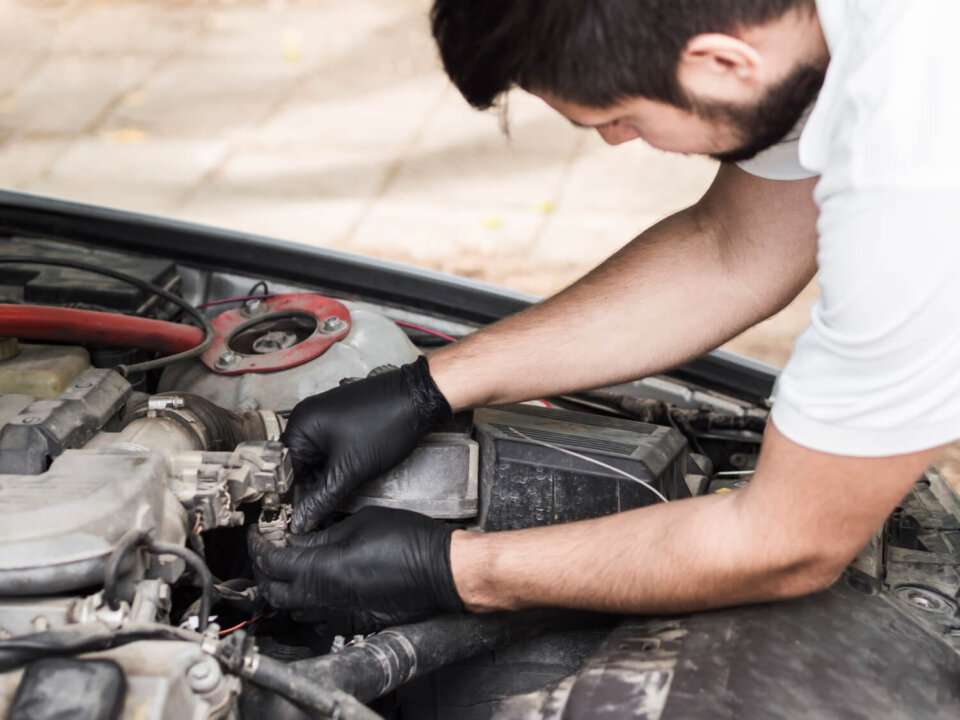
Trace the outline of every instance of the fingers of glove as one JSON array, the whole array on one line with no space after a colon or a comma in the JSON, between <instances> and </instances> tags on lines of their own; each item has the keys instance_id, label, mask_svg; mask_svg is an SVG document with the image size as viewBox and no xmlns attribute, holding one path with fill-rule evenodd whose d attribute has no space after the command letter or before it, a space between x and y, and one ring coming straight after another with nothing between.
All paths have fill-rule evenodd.
<instances>
[{"instance_id":1,"label":"fingers of glove","mask_svg":"<svg viewBox=\"0 0 960 720\"><path fill-rule=\"evenodd\" d=\"M303 608L304 604L298 593L294 591L293 584L274 581L268 581L260 584L260 592L270 606L280 610L295 610Z\"/></svg>"},{"instance_id":2,"label":"fingers of glove","mask_svg":"<svg viewBox=\"0 0 960 720\"><path fill-rule=\"evenodd\" d=\"M309 555L312 550L293 547L277 547L262 537L255 526L251 526L248 536L248 543L255 570L271 579L280 580L292 580L301 572L306 564L310 562Z\"/></svg>"},{"instance_id":3,"label":"fingers of glove","mask_svg":"<svg viewBox=\"0 0 960 720\"><path fill-rule=\"evenodd\" d=\"M310 484L310 488L295 507L291 521L291 530L296 534L300 535L308 533L338 508L354 489L378 474L379 468L370 469L354 455L337 458L327 469L316 473L316 480Z\"/></svg>"},{"instance_id":4,"label":"fingers of glove","mask_svg":"<svg viewBox=\"0 0 960 720\"><path fill-rule=\"evenodd\" d=\"M334 526L325 530L301 535L288 535L287 539L290 546L297 548L313 548L322 546L328 544L333 541L336 533L330 532L339 526Z\"/></svg>"}]
</instances>

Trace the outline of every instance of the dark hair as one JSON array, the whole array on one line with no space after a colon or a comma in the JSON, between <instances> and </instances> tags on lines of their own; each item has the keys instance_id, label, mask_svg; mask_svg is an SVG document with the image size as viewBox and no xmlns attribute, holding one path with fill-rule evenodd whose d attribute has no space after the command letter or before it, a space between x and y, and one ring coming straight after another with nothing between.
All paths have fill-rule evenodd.
<instances>
[{"instance_id":1,"label":"dark hair","mask_svg":"<svg viewBox=\"0 0 960 720\"><path fill-rule=\"evenodd\" d=\"M814 0L435 0L431 14L432 28L447 73L469 103L482 110L493 106L501 95L515 86L552 93L567 101L593 107L609 107L628 97L643 97L688 107L677 80L677 63L690 38L705 32L731 32L740 27L760 24L783 16L791 8L814 8Z\"/></svg>"}]
</instances>

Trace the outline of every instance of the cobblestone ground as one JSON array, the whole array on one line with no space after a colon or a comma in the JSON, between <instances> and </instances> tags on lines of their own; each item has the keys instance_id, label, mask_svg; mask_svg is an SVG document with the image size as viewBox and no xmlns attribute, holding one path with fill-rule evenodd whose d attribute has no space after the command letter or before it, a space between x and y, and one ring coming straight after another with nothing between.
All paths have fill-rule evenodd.
<instances>
[{"instance_id":1,"label":"cobblestone ground","mask_svg":"<svg viewBox=\"0 0 960 720\"><path fill-rule=\"evenodd\" d=\"M0 186L190 220L412 263L545 295L564 287L660 218L697 200L716 170L710 161L664 155L637 142L610 149L593 134L576 130L531 98L515 94L509 102L509 139L500 130L500 116L473 112L448 84L437 62L426 24L427 0L202 1L193 0L0 0ZM816 291L811 287L786 311L731 343L732 349L780 365L806 321Z\"/></svg>"}]
</instances>

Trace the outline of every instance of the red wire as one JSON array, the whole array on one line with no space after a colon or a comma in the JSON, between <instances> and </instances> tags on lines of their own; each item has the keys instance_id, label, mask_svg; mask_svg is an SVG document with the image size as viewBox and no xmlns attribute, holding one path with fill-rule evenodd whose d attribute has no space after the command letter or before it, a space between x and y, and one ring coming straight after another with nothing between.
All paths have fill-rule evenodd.
<instances>
[{"instance_id":1,"label":"red wire","mask_svg":"<svg viewBox=\"0 0 960 720\"><path fill-rule=\"evenodd\" d=\"M258 615L229 628L220 631L219 634L221 637L241 629L259 620L261 616Z\"/></svg>"},{"instance_id":2,"label":"red wire","mask_svg":"<svg viewBox=\"0 0 960 720\"><path fill-rule=\"evenodd\" d=\"M457 342L458 339L441 331L405 321L395 320L394 323L400 327L409 329L440 338L449 342Z\"/></svg>"}]
</instances>

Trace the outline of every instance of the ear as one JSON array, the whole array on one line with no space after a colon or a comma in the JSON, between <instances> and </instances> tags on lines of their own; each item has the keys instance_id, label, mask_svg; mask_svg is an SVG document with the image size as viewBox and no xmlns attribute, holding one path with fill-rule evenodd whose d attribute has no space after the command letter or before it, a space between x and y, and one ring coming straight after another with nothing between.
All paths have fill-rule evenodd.
<instances>
[{"instance_id":1,"label":"ear","mask_svg":"<svg viewBox=\"0 0 960 720\"><path fill-rule=\"evenodd\" d=\"M759 83L762 57L753 46L733 36L716 33L698 35L691 39L681 55L678 71L678 79L684 89L693 96L731 102L744 101L752 98Z\"/></svg>"}]
</instances>

